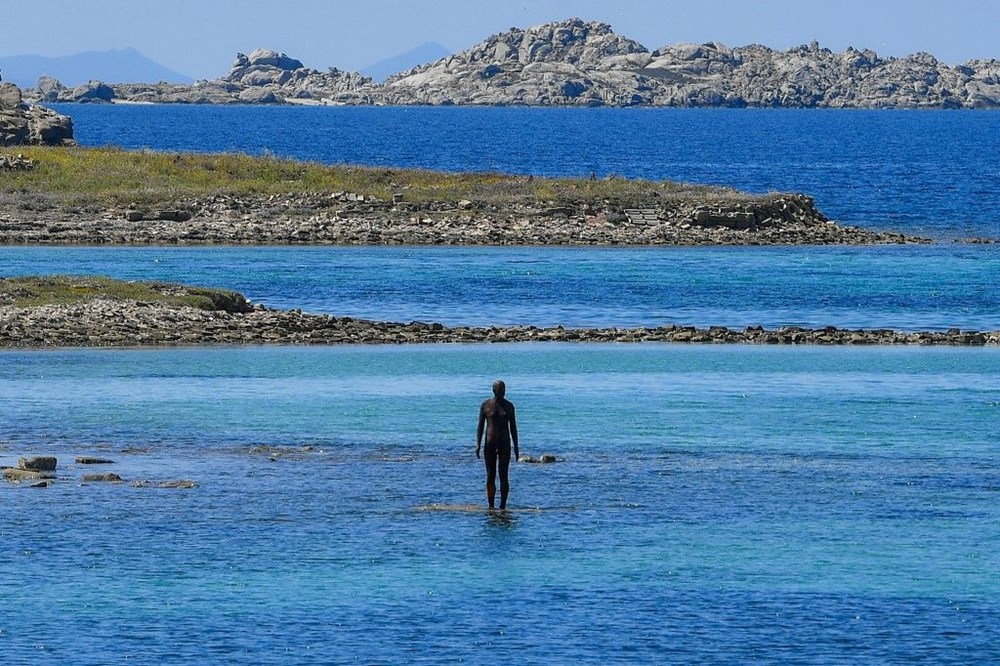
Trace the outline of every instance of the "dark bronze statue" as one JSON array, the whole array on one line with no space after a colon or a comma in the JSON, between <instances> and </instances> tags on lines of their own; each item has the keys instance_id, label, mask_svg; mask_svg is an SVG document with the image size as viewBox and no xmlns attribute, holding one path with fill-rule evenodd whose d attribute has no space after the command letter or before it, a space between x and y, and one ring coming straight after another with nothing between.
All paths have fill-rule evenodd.
<instances>
[{"instance_id":1,"label":"dark bronze statue","mask_svg":"<svg viewBox=\"0 0 1000 666\"><path fill-rule=\"evenodd\" d=\"M519 457L518 438L514 404L505 399L505 383L498 379L492 386L494 397L483 402L480 408L477 431L476 448L476 455L479 459L484 430L487 438L485 440L484 459L486 470L486 495L490 509L495 509L496 478L499 473L500 481L500 510L506 509L509 487L508 471L512 453L512 443L514 460Z\"/></svg>"}]
</instances>

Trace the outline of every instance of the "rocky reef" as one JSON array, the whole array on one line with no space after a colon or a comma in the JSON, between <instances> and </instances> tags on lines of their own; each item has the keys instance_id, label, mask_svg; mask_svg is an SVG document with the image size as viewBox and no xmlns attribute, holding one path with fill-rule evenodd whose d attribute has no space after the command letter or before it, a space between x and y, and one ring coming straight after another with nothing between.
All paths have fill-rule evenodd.
<instances>
[{"instance_id":1,"label":"rocky reef","mask_svg":"<svg viewBox=\"0 0 1000 666\"><path fill-rule=\"evenodd\" d=\"M304 313L298 310L273 310L249 303L243 296L229 292L201 307L186 306L181 298L187 294L204 294L205 289L155 283L109 285L89 298L35 305L22 305L10 298L0 298L0 348L185 346L198 345L288 344L302 345L542 342L758 344L877 345L1000 345L1000 331L899 331L888 329L851 330L832 327L810 329L791 326L769 329L754 325L739 330L721 326L700 327L672 324L653 327L576 329L563 327L541 328L533 326L449 327L438 323L377 321ZM171 299L112 297L114 291L138 290L145 294L153 292ZM0 279L0 296L21 288L14 281ZM92 288L93 278L35 278L80 282L83 289Z\"/></svg>"},{"instance_id":2,"label":"rocky reef","mask_svg":"<svg viewBox=\"0 0 1000 666\"><path fill-rule=\"evenodd\" d=\"M992 59L949 65L924 52L901 58L881 57L872 50L850 48L837 54L815 42L781 52L758 44L731 48L719 43L667 45L651 51L635 40L616 34L608 24L573 19L495 34L467 50L392 76L381 85L359 74L330 68L326 73L307 68L299 61L274 51L258 50L247 56L239 54L226 76L188 86L171 84L90 84L67 90L51 79L43 79L32 95L39 100L64 102L115 101L174 103L309 103L318 104L600 106L862 108L995 108L1000 106L1000 61Z\"/></svg>"},{"instance_id":3,"label":"rocky reef","mask_svg":"<svg viewBox=\"0 0 1000 666\"><path fill-rule=\"evenodd\" d=\"M72 119L36 104L25 103L21 90L13 84L4 82L0 84L0 146L33 145L74 145ZM0 171L8 167L0 163ZM24 165L18 164L17 169Z\"/></svg>"}]
</instances>

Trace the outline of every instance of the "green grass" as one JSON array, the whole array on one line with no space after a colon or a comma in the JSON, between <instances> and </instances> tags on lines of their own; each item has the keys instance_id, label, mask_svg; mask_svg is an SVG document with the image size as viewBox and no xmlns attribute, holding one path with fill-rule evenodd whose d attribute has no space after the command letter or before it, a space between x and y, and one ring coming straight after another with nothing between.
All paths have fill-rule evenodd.
<instances>
[{"instance_id":1,"label":"green grass","mask_svg":"<svg viewBox=\"0 0 1000 666\"><path fill-rule=\"evenodd\" d=\"M248 307L242 295L228 290L186 286L160 282L121 281L105 277L83 276L29 276L12 278L0 278L0 305L12 305L16 307L30 307L43 305L74 304L101 298L106 299L189 307L207 310L243 311Z\"/></svg>"},{"instance_id":2,"label":"green grass","mask_svg":"<svg viewBox=\"0 0 1000 666\"><path fill-rule=\"evenodd\" d=\"M113 205L146 204L213 195L258 195L346 191L387 200L400 191L408 202L456 202L464 198L482 205L595 203L606 202L622 206L657 205L686 200L713 201L745 200L751 197L727 189L674 183L615 178L598 180L533 178L493 173L449 173L413 169L331 166L270 157L254 157L242 154L165 153L149 151L128 151L116 148L80 148L19 147L17 151L38 164L33 171L4 173L0 183L0 194L60 203Z\"/></svg>"}]
</instances>

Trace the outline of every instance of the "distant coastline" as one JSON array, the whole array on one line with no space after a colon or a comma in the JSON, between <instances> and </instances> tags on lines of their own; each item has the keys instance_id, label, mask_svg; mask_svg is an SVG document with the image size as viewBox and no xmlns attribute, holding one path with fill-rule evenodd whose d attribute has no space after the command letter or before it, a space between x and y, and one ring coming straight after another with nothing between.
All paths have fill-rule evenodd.
<instances>
[{"instance_id":1,"label":"distant coastline","mask_svg":"<svg viewBox=\"0 0 1000 666\"><path fill-rule=\"evenodd\" d=\"M993 59L972 60L959 65L944 64L926 52L899 58L883 58L870 49L853 49L837 54L814 43L780 52L758 44L732 48L718 43L669 45L651 51L636 41L615 33L609 24L571 19L492 35L472 48L388 77L382 84L360 73L343 71L335 67L320 72L285 54L260 48L248 55L239 54L225 76L192 84L140 82L107 84L99 81L68 88L52 77L44 77L25 95L33 102L121 103L377 105L602 106L809 108L1000 108L1000 61Z\"/></svg>"}]
</instances>

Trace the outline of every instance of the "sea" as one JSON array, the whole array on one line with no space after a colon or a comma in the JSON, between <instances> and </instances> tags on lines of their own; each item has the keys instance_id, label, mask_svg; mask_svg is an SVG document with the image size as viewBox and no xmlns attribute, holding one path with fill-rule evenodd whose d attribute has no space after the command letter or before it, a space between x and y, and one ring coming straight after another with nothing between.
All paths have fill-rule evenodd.
<instances>
[{"instance_id":1,"label":"sea","mask_svg":"<svg viewBox=\"0 0 1000 666\"><path fill-rule=\"evenodd\" d=\"M577 663L967 664L1000 662L1000 348L521 343L0 351L0 464L15 465L19 456L56 455L58 480L46 488L0 483L0 649L8 663L110 664ZM931 237L930 245L760 248L0 247L0 275L79 274L176 281L234 289L267 306L374 319L484 326L508 324L579 327L691 325L1000 330L1000 244L966 242L1000 237L1000 113L970 111L259 107L68 105L80 143L155 150L238 151L322 162L562 176L617 176L717 184L751 192L788 191L810 193L828 217L849 224ZM500 377L517 409L521 453L555 455L555 464L512 464L509 512L487 512L475 439L477 409ZM122 484L83 482L92 472L115 472ZM114 460L98 467L75 462L80 455ZM193 480L194 488L157 488L157 484Z\"/></svg>"}]
</instances>

